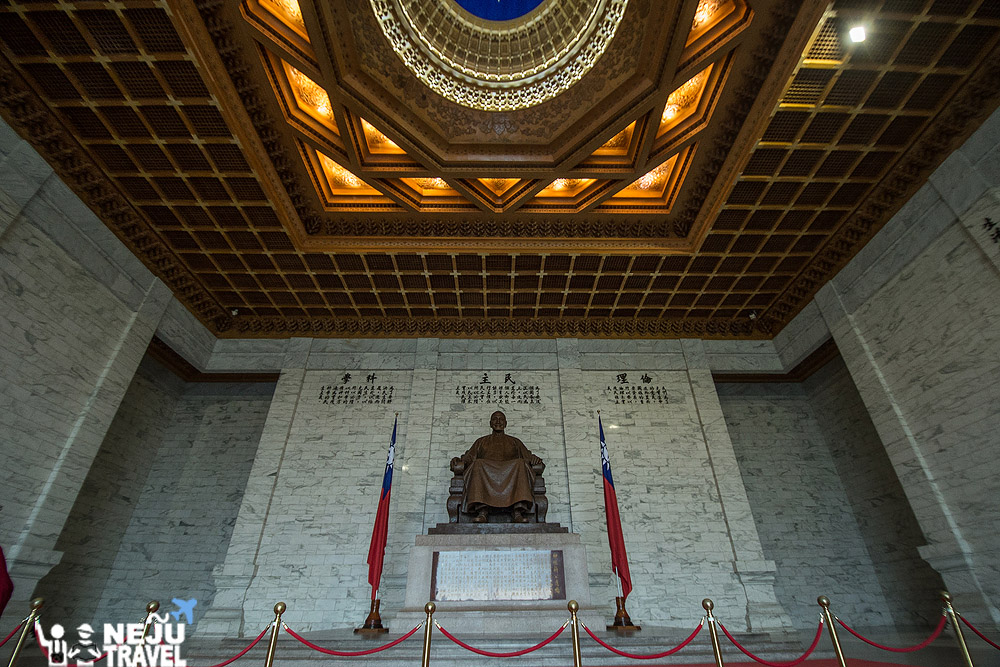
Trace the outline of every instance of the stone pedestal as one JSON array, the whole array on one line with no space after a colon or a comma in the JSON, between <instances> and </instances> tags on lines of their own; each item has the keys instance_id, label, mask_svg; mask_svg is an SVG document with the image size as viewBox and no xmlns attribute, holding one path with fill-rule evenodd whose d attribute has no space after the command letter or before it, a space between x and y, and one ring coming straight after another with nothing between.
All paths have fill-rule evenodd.
<instances>
[{"instance_id":1,"label":"stone pedestal","mask_svg":"<svg viewBox=\"0 0 1000 667\"><path fill-rule=\"evenodd\" d=\"M482 526L443 524L426 535L417 536L410 554L404 605L395 618L394 625L398 627L411 627L425 618L424 605L432 599L438 607L434 617L444 628L459 634L508 635L512 633L549 634L559 628L569 617L567 606L568 600L576 600L580 606L579 617L589 624L599 628L605 619L591 607L586 551L579 536L553 524L486 524ZM564 592L560 599L538 600L433 600L432 580L435 552L530 552L535 551L562 552ZM543 532L539 529L544 526L558 532Z\"/></svg>"}]
</instances>

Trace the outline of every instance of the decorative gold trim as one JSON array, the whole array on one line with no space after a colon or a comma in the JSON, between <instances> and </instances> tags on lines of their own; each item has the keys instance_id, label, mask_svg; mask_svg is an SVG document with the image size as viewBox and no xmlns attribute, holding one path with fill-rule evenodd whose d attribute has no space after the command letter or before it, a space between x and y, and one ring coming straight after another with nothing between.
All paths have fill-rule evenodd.
<instances>
[{"instance_id":1,"label":"decorative gold trim","mask_svg":"<svg viewBox=\"0 0 1000 667\"><path fill-rule=\"evenodd\" d=\"M406 0L369 0L373 13L384 36L389 42L393 50L416 77L436 93L462 106L487 111L511 111L535 106L560 94L581 79L596 63L614 37L626 11L628 0L599 0L582 28L577 30L565 47L554 54L545 53L542 64L533 64L525 70L503 74L470 67L449 56L445 49L438 48L426 39L407 7ZM510 49L510 31L480 28L477 32L479 49L486 53L502 53L504 43ZM415 43L411 38L411 34L418 36Z\"/></svg>"}]
</instances>

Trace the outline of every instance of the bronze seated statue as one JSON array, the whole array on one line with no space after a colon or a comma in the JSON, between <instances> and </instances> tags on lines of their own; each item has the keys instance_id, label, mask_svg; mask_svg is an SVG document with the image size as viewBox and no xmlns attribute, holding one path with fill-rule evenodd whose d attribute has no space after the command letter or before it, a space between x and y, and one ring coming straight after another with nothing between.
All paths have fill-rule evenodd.
<instances>
[{"instance_id":1,"label":"bronze seated statue","mask_svg":"<svg viewBox=\"0 0 1000 667\"><path fill-rule=\"evenodd\" d=\"M520 440L505 433L506 421L505 415L498 411L491 416L490 424L493 432L476 440L472 447L460 457L453 458L450 467L455 474L450 486L447 507L450 523L487 522L544 523L548 506L542 474L545 465L540 458L530 452Z\"/></svg>"}]
</instances>

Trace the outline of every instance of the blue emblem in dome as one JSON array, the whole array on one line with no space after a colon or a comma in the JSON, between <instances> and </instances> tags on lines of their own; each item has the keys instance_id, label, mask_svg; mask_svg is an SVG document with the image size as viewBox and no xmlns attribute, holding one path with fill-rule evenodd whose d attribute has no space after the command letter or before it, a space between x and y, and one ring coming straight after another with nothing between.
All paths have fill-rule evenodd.
<instances>
[{"instance_id":1,"label":"blue emblem in dome","mask_svg":"<svg viewBox=\"0 0 1000 667\"><path fill-rule=\"evenodd\" d=\"M455 0L459 5L468 12L479 18L492 21L506 21L522 17L532 11L541 4L543 0Z\"/></svg>"}]
</instances>

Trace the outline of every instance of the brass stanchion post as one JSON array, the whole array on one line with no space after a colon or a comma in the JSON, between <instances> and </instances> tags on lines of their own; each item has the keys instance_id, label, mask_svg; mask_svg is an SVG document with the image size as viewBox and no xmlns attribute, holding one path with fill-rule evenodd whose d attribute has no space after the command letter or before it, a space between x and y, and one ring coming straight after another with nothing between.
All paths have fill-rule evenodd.
<instances>
[{"instance_id":1,"label":"brass stanchion post","mask_svg":"<svg viewBox=\"0 0 1000 667\"><path fill-rule=\"evenodd\" d=\"M952 605L952 596L946 591L941 591L940 597L944 604L947 617L954 630L958 645L966 667L974 667L960 624L959 616Z\"/></svg>"},{"instance_id":2,"label":"brass stanchion post","mask_svg":"<svg viewBox=\"0 0 1000 667\"><path fill-rule=\"evenodd\" d=\"M717 667L724 667L724 662L722 657L721 650L715 618L713 614L714 602L707 598L703 600L702 605L706 612L712 646Z\"/></svg>"},{"instance_id":3,"label":"brass stanchion post","mask_svg":"<svg viewBox=\"0 0 1000 667\"><path fill-rule=\"evenodd\" d=\"M582 660L579 637L579 623L577 615L579 608L579 604L574 600L570 600L567 607L571 615L571 631L574 667L582 667Z\"/></svg>"},{"instance_id":4,"label":"brass stanchion post","mask_svg":"<svg viewBox=\"0 0 1000 667\"><path fill-rule=\"evenodd\" d=\"M426 615L422 659L422 667L429 667L430 661L430 650L432 630L433 620L433 614L436 610L436 606L434 602L428 602L424 607Z\"/></svg>"},{"instance_id":5,"label":"brass stanchion post","mask_svg":"<svg viewBox=\"0 0 1000 667\"><path fill-rule=\"evenodd\" d=\"M828 597L824 596L818 596L817 601L823 610L823 617L827 626L839 667L846 667L845 661L839 640L833 617L829 609L830 601Z\"/></svg>"},{"instance_id":6,"label":"brass stanchion post","mask_svg":"<svg viewBox=\"0 0 1000 667\"><path fill-rule=\"evenodd\" d=\"M36 598L31 601L30 606L31 611L23 626L7 667L14 667L25 642L28 634L33 628L34 624L38 617L44 602L43 598Z\"/></svg>"},{"instance_id":7,"label":"brass stanchion post","mask_svg":"<svg viewBox=\"0 0 1000 667\"><path fill-rule=\"evenodd\" d=\"M279 602L274 605L275 618L265 660L265 667L272 667L273 662L276 650L277 639L281 624L281 616L287 609L285 602Z\"/></svg>"},{"instance_id":8,"label":"brass stanchion post","mask_svg":"<svg viewBox=\"0 0 1000 667\"><path fill-rule=\"evenodd\" d=\"M159 601L153 600L146 605L146 615L143 622L142 643L144 643L152 623L152 615L159 609L160 605Z\"/></svg>"}]
</instances>

